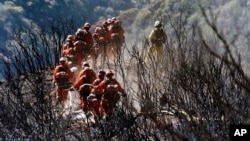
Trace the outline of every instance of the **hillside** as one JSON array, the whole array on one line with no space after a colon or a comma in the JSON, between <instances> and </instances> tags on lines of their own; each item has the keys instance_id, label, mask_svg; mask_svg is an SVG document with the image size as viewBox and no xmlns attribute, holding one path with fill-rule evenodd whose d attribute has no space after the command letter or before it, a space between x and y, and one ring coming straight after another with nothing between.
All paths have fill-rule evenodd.
<instances>
[{"instance_id":1,"label":"hillside","mask_svg":"<svg viewBox=\"0 0 250 141\"><path fill-rule=\"evenodd\" d=\"M203 26L204 22L200 15L201 15L199 8L199 2L201 2L204 7L212 9L217 18L217 25L221 29L223 29L224 34L242 32L241 36L246 37L249 35L249 27L248 20L250 16L247 7L249 4L248 0L243 0L239 1L235 0L225 1L198 1L194 0L188 1L181 0L177 1L169 0L157 0L159 1L151 0L115 0L117 1L99 0L95 1L89 0L76 0L48 1L38 0L40 1L25 1L19 0L13 1L7 0L0 3L0 35L0 48L3 55L8 56L8 48L6 43L10 35L13 31L21 26L27 27L32 23L39 25L43 25L49 23L54 18L73 18L75 24L75 28L81 27L85 21L95 25L99 20L114 17L118 17L122 22L122 24L126 30L125 34L128 43L142 42L148 35L155 20L160 20L164 23L164 27L171 40L176 40L176 29L181 28L178 19L180 16L187 19L185 22L193 25L198 23L204 32L204 33L209 34L206 26ZM234 34L230 34L233 36L227 38L234 38ZM243 40L244 44L249 41ZM243 46L240 42L238 46Z\"/></svg>"},{"instance_id":2,"label":"hillside","mask_svg":"<svg viewBox=\"0 0 250 141\"><path fill-rule=\"evenodd\" d=\"M6 33L9 37L0 36L2 40L8 39L0 56L5 59L0 73L7 79L0 83L0 140L104 140L192 140L197 141L204 140L230 140L229 130L231 125L250 124L250 104L249 56L249 25L248 21L249 17L248 0L214 0L210 1L202 0L133 0L129 1L123 0L103 0L95 1L82 0L44 1L4 1L0 6L0 13L5 13L0 16L2 27L1 32ZM122 98L112 115L107 118L97 118L93 124L88 118L75 120L73 113L65 114L65 110L57 100L54 94L55 87L51 80L52 73L61 53L62 46L65 42L67 35L73 33L86 21L90 22L94 27L100 19L106 19L114 16L120 19L125 30L125 42L122 47L122 53L103 64L105 70L112 69L125 90L127 97ZM162 62L156 63L154 56L150 63L145 62L145 52L151 44L148 39L148 35L153 27L155 20L159 20L163 22L163 27L169 38L164 44ZM98 71L102 67L98 67L94 71ZM82 13L75 9L81 9Z\"/></svg>"}]
</instances>

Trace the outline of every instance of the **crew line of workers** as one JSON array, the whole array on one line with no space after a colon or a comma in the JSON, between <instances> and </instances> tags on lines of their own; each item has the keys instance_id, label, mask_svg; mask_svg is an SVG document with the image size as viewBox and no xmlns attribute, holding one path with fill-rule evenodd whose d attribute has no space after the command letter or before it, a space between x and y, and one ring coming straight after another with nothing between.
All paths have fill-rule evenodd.
<instances>
[{"instance_id":1,"label":"crew line of workers","mask_svg":"<svg viewBox=\"0 0 250 141\"><path fill-rule=\"evenodd\" d=\"M91 25L87 23L73 35L69 35L67 38L67 43L63 46L62 53L62 57L59 61L59 65L55 69L53 75L53 80L56 86L56 97L58 97L60 101L64 102L67 100L68 90L75 90L79 91L81 103L82 110L86 113L90 109L94 115L103 117L103 116L112 114L114 107L120 98L120 93L122 96L126 96L125 92L118 81L114 77L113 79L114 73L112 70L95 72L90 66L86 58L88 55L93 56L97 51L91 51L94 46L98 46L98 50L103 53L103 49L107 44L111 45L118 42L111 41L114 40L123 43L125 38L124 37L124 31L119 22L116 18L112 18L107 20L102 23L102 27L97 27L93 36L89 31ZM160 22L156 21L154 25L155 28L152 31L149 36L150 41L152 43L148 50L145 62L152 60L153 54L155 51L157 54L157 62L160 62L162 57L163 47L164 42L167 40L167 36L161 27L162 26ZM76 78L74 73L69 69L75 65L79 66L83 69L79 72L78 72ZM73 56L73 60L69 60L69 56ZM116 47L117 51L121 48ZM112 28L116 26L118 28Z\"/></svg>"},{"instance_id":2,"label":"crew line of workers","mask_svg":"<svg viewBox=\"0 0 250 141\"><path fill-rule=\"evenodd\" d=\"M122 96L126 96L125 92L118 81L114 77L113 79L114 73L112 70L105 71L101 70L96 74L94 70L90 68L90 65L86 62L82 62L82 69L79 74L75 82L73 82L73 74L67 64L66 58L62 57L59 62L61 63L54 69L53 79L56 84L56 97L62 102L66 102L69 89L70 90L75 90L79 91L82 109L86 114L90 109L94 115L103 117L103 116L113 114L113 109L116 104L120 98L120 93Z\"/></svg>"},{"instance_id":3,"label":"crew line of workers","mask_svg":"<svg viewBox=\"0 0 250 141\"><path fill-rule=\"evenodd\" d=\"M125 40L124 31L123 27L122 27L120 22L117 18L113 17L112 19L108 19L102 22L101 26L97 26L95 29L93 34L90 33L91 24L89 23L85 23L83 27L78 29L74 35L68 35L67 40L66 38L67 43L64 44L62 48L62 56L66 57L71 59L74 66L80 66L83 60L87 61L89 56L91 58L93 63L95 62L98 56L115 56L116 54L120 55L121 49L121 47Z\"/></svg>"}]
</instances>

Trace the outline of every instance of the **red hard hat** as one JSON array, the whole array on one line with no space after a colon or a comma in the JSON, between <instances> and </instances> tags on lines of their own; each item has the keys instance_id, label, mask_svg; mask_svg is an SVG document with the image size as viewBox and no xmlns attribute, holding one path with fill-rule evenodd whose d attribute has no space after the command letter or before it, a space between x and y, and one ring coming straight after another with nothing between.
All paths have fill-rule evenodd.
<instances>
[{"instance_id":1,"label":"red hard hat","mask_svg":"<svg viewBox=\"0 0 250 141\"><path fill-rule=\"evenodd\" d=\"M115 74L110 70L106 72L106 77L111 77Z\"/></svg>"},{"instance_id":2,"label":"red hard hat","mask_svg":"<svg viewBox=\"0 0 250 141\"><path fill-rule=\"evenodd\" d=\"M74 36L72 35L68 35L67 37L67 41L73 41Z\"/></svg>"}]
</instances>

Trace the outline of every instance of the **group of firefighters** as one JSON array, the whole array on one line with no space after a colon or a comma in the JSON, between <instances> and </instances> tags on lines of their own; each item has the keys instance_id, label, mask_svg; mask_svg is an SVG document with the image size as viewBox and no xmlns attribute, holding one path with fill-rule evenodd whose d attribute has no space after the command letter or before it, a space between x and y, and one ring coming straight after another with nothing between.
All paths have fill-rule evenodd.
<instances>
[{"instance_id":1,"label":"group of firefighters","mask_svg":"<svg viewBox=\"0 0 250 141\"><path fill-rule=\"evenodd\" d=\"M114 18L106 20L102 22L102 26L97 26L93 34L88 31L91 27L90 23L85 23L83 27L77 30L74 35L68 35L67 39L67 43L64 44L62 50L62 56L59 61L59 65L55 69L53 75L53 81L56 87L56 97L62 102L67 101L68 91L75 90L79 92L81 103L82 110L86 113L90 109L95 116L105 117L103 116L112 114L114 107L120 98L120 96L126 96L125 92L118 81L114 77L113 79L114 73L111 69L106 72L102 70L96 72L92 69L87 61L87 56L92 56L96 59L96 54L103 54L104 52L108 53L110 49L111 51L115 50L119 52L122 49L114 44L122 44L125 39L124 34L124 30L121 26L120 21L114 17ZM148 50L145 61L146 63L153 59L152 58L155 51L157 54L157 62L160 62L161 60L163 49L163 43L167 41L167 36L163 29L160 21L156 21L154 25L155 28L152 31L149 36L150 42L151 40L151 45ZM74 73L69 69L75 65L82 68L81 72ZM69 60L70 55L73 59Z\"/></svg>"},{"instance_id":2,"label":"group of firefighters","mask_svg":"<svg viewBox=\"0 0 250 141\"><path fill-rule=\"evenodd\" d=\"M74 73L70 69L67 64L67 59L63 57L59 60L59 65L55 69L53 74L53 78L56 88L56 96L60 102L64 103L67 102L68 91L75 90L79 92L80 98L81 103L80 104L82 109L86 114L90 109L94 115L99 117L103 117L107 115L111 115L113 113L113 109L116 104L119 100L120 96L127 96L124 90L121 86L119 82L114 78L113 79L114 73L111 69L106 72L104 70L100 70L96 72L91 68L88 62L82 62L82 69L77 76L77 77L74 81Z\"/></svg>"},{"instance_id":3,"label":"group of firefighters","mask_svg":"<svg viewBox=\"0 0 250 141\"><path fill-rule=\"evenodd\" d=\"M113 79L114 73L112 70L105 71L101 70L97 72L91 68L87 60L90 55L92 58L96 59L98 55L110 50L110 55L115 49L120 50L116 44L124 42L124 30L121 26L120 21L114 17L114 18L106 20L102 22L102 26L97 26L93 34L91 34L89 30L92 26L88 23L85 23L83 27L78 29L74 35L68 35L67 39L67 43L64 44L61 52L62 56L59 60L59 64L54 70L53 77L53 81L56 87L56 91L55 91L57 99L63 104L67 102L68 92L73 90L79 92L80 98L80 103L82 110L86 113L90 110L95 116L102 117L112 114L114 107L119 100L120 96L126 96L125 92L118 81L114 77ZM72 67L76 66L82 70L76 72L72 71Z\"/></svg>"},{"instance_id":4,"label":"group of firefighters","mask_svg":"<svg viewBox=\"0 0 250 141\"><path fill-rule=\"evenodd\" d=\"M119 55L121 51L121 47L125 40L124 31L123 27L121 25L120 21L115 17L108 19L101 22L101 25L95 27L94 33L90 33L91 24L89 23L85 23L83 27L78 29L74 35L68 35L67 39L67 43L64 44L62 48L62 56L67 57L71 57L72 60L74 65L80 65L82 61L83 60L87 60L89 56L93 60L91 61L95 62L98 56L103 56L105 55L104 59L108 56L113 56L117 54Z\"/></svg>"}]
</instances>

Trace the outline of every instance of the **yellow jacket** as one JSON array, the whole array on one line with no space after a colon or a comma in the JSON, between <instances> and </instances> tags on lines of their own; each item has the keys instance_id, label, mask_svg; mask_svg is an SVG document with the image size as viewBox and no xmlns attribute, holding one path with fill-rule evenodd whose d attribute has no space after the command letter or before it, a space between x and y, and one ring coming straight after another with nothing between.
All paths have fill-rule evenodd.
<instances>
[{"instance_id":1,"label":"yellow jacket","mask_svg":"<svg viewBox=\"0 0 250 141\"><path fill-rule=\"evenodd\" d=\"M164 32L162 28L154 28L156 29L152 30L149 36L149 38L152 44L158 45L162 45L166 40L167 42L167 36L165 32Z\"/></svg>"}]
</instances>

